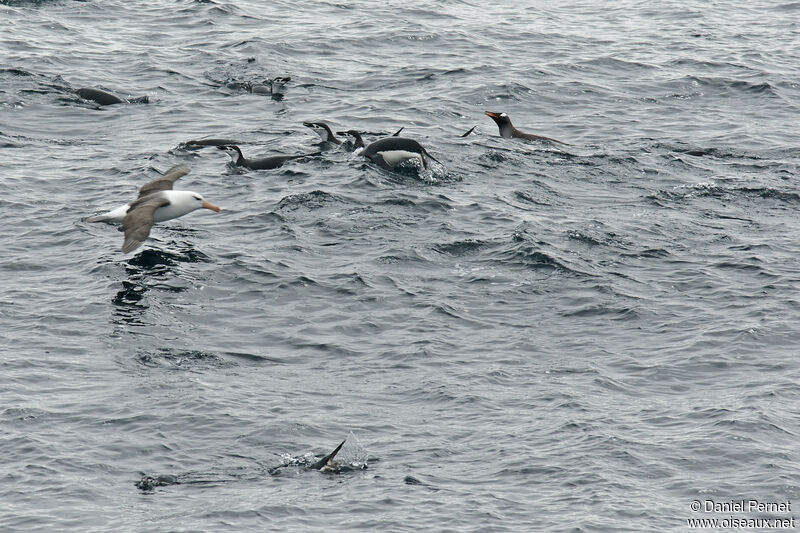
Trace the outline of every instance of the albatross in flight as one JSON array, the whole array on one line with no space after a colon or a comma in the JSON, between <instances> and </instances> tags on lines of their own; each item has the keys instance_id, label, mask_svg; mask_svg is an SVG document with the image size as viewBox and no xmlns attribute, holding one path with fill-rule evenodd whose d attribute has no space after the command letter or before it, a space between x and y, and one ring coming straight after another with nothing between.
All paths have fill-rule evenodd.
<instances>
[{"instance_id":1,"label":"albatross in flight","mask_svg":"<svg viewBox=\"0 0 800 533\"><path fill-rule=\"evenodd\" d=\"M137 199L104 214L87 218L86 222L121 222L124 233L123 253L128 253L138 248L147 239L154 223L177 218L200 208L209 209L220 213L220 208L208 202L199 194L191 191L173 190L174 182L189 172L190 168L185 165L178 165L171 168L161 176L149 182L140 188Z\"/></svg>"}]
</instances>

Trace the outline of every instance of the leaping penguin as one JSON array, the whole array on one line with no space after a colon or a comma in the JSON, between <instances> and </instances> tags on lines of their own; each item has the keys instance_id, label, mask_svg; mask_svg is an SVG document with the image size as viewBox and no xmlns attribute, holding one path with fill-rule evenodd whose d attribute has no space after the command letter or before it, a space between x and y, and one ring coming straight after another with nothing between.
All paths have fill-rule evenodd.
<instances>
[{"instance_id":1,"label":"leaping penguin","mask_svg":"<svg viewBox=\"0 0 800 533\"><path fill-rule=\"evenodd\" d=\"M390 170L404 162L410 160L418 160L422 168L428 168L428 158L439 163L439 161L432 156L415 140L408 138L391 136L383 138L369 144L359 154L369 159L383 168Z\"/></svg>"}]
</instances>

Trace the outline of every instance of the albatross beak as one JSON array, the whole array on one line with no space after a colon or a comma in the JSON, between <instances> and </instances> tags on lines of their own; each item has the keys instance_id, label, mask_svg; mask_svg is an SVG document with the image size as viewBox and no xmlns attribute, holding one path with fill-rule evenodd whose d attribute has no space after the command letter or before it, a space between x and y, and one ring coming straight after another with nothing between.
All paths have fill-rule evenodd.
<instances>
[{"instance_id":1,"label":"albatross beak","mask_svg":"<svg viewBox=\"0 0 800 533\"><path fill-rule=\"evenodd\" d=\"M220 212L221 211L220 207L217 206L209 202L204 200L202 206L204 208L212 210L216 212Z\"/></svg>"}]
</instances>

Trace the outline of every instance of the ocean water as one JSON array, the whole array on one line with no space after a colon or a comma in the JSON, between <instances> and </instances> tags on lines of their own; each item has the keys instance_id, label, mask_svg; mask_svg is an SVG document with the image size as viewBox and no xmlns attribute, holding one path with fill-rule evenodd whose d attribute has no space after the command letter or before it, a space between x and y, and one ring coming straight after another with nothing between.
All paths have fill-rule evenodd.
<instances>
[{"instance_id":1,"label":"ocean water","mask_svg":"<svg viewBox=\"0 0 800 533\"><path fill-rule=\"evenodd\" d=\"M295 2L219 1L0 1L0 333L2 337L0 404L0 530L10 532L99 531L689 531L695 518L792 519L792 510L705 510L706 501L788 503L800 499L798 320L800 313L799 229L800 2L557 2L547 1ZM83 220L131 200L140 186L177 163L192 166L175 188L197 191L222 208L158 224L143 247L125 256L117 227ZM304 121L326 121L335 130L360 129L370 141L398 130L422 143L442 165L386 171L340 146L323 147ZM216 148L181 144L202 137L231 137L248 156L323 151L274 170L242 171ZM506 111L519 129L569 142L564 145L501 138L486 111ZM100 106L74 94L80 87L100 87L127 98L147 95L149 103ZM246 84L291 75L282 98L249 92ZM338 474L305 469L345 440Z\"/></svg>"}]
</instances>

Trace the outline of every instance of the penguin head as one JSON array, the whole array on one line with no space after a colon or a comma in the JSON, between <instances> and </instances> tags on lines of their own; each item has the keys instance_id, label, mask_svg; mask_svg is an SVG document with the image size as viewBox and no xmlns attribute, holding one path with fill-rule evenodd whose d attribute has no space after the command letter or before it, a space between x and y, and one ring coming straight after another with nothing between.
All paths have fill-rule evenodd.
<instances>
[{"instance_id":1,"label":"penguin head","mask_svg":"<svg viewBox=\"0 0 800 533\"><path fill-rule=\"evenodd\" d=\"M494 120L498 126L501 137L507 138L512 136L513 126L511 122L510 117L504 112L494 112L486 111L485 114Z\"/></svg>"},{"instance_id":2,"label":"penguin head","mask_svg":"<svg viewBox=\"0 0 800 533\"><path fill-rule=\"evenodd\" d=\"M235 145L218 145L217 148L224 151L229 154L234 164L238 163L240 159L244 159L242 153L239 147Z\"/></svg>"},{"instance_id":3,"label":"penguin head","mask_svg":"<svg viewBox=\"0 0 800 533\"><path fill-rule=\"evenodd\" d=\"M322 142L328 142L335 141L335 138L330 128L326 123L322 122L304 122L303 125L315 131L320 137Z\"/></svg>"},{"instance_id":4,"label":"penguin head","mask_svg":"<svg viewBox=\"0 0 800 533\"><path fill-rule=\"evenodd\" d=\"M357 148L362 148L365 146L363 140L359 131L354 129L343 131L337 131L336 133L337 135L346 136L352 137L353 139L352 144Z\"/></svg>"},{"instance_id":5,"label":"penguin head","mask_svg":"<svg viewBox=\"0 0 800 533\"><path fill-rule=\"evenodd\" d=\"M265 80L265 84L270 85L272 93L276 95L281 93L284 89L284 85L291 80L291 77L285 76L287 77L276 77L269 80Z\"/></svg>"},{"instance_id":6,"label":"penguin head","mask_svg":"<svg viewBox=\"0 0 800 533\"><path fill-rule=\"evenodd\" d=\"M509 116L504 112L494 112L486 111L485 114L491 118L499 125L507 123L511 123Z\"/></svg>"}]
</instances>

